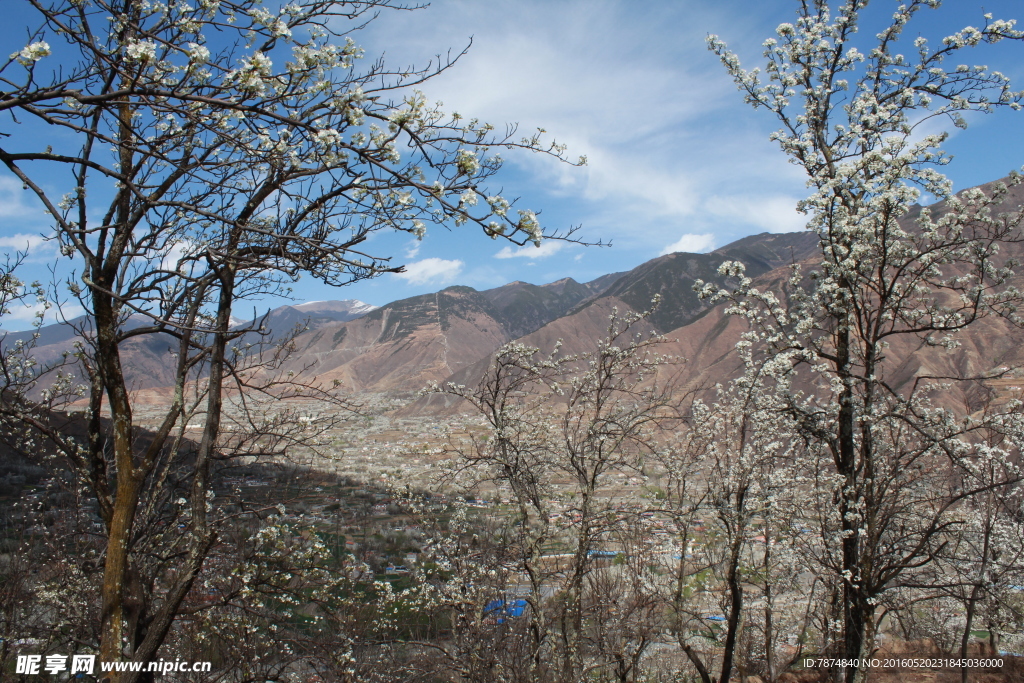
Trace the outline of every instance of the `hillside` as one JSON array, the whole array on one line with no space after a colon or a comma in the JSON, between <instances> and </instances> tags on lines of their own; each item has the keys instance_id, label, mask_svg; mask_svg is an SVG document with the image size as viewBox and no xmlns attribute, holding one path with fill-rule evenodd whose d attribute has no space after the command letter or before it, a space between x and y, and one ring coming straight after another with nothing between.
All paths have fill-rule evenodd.
<instances>
[{"instance_id":1,"label":"hillside","mask_svg":"<svg viewBox=\"0 0 1024 683\"><path fill-rule=\"evenodd\" d=\"M788 265L799 262L806 274L818 266L817 238L809 232L778 235L764 234L747 237L708 254L670 254L652 260L628 272L601 295L582 304L567 314L519 340L546 351L561 340L564 353L585 353L605 333L610 312L642 311L649 307L654 294L661 294L661 305L640 332L661 332L672 341L661 351L685 359L677 380L681 392L726 381L740 372L740 363L733 351L747 325L741 318L724 315L724 305L711 309L692 290L694 279L725 284L716 267L726 260L741 260L759 289L770 289L785 301L785 284L791 274ZM962 337L960 346L949 351L924 346L918 339L900 338L893 344L886 367L888 382L899 391L923 376L949 377L987 375L1000 366L1024 366L1024 331L1002 318L993 315L972 325ZM1000 402L1021 394L1024 381L1008 380L959 386L937 398L940 405L977 408L991 391ZM443 414L459 409L449 397L425 396L400 411L400 415ZM444 381L465 385L477 384L490 365L488 356L454 373ZM1024 203L1024 187L1013 187L1001 205L994 208L993 215L1019 210ZM1024 243L1007 244L1001 257L1024 259ZM929 207L936 218L948 211L944 202ZM904 219L904 225L911 229L920 208ZM1024 276L1018 275L1012 284L1024 290ZM981 186L987 192L1000 180Z\"/></svg>"},{"instance_id":2,"label":"hillside","mask_svg":"<svg viewBox=\"0 0 1024 683\"><path fill-rule=\"evenodd\" d=\"M279 338L295 331L298 327L314 330L327 324L355 319L377 308L356 300L312 302L278 307L259 315L253 310L254 318L244 321L236 320L233 327L237 329L258 323L270 331L270 339ZM122 359L130 386L135 390L161 389L173 383L173 364L167 361L177 350L177 341L168 335L148 334L129 339L121 347ZM19 342L26 344L32 343L34 334L38 333L33 351L34 358L43 366L61 361L65 353L73 352L75 343L91 336L91 329L88 318L82 316L61 324L46 325L35 331L0 333L0 346L9 347ZM150 320L140 315L133 315L126 320L123 330L128 331L150 324ZM243 336L242 343L248 340Z\"/></svg>"},{"instance_id":3,"label":"hillside","mask_svg":"<svg viewBox=\"0 0 1024 683\"><path fill-rule=\"evenodd\" d=\"M726 284L717 267L725 260L740 260L760 287L774 289L781 297L791 264L799 262L807 273L817 267L817 237L810 232L750 235L707 254L674 253L655 258L627 272L610 274L584 284L567 277L541 286L518 281L482 292L462 285L398 301L376 308L357 301L324 301L279 307L255 319L276 338L303 327L307 329L295 338L295 350L283 369L304 379L327 383L339 380L349 391L384 393L407 397L432 381L474 384L485 372L493 351L514 339L548 350L560 339L566 353L584 353L605 333L610 313L645 310L657 293L662 303L648 322L648 331L659 332L674 340L670 352L688 359L681 376L685 385L714 384L734 375L738 365L731 351L743 330L742 323L699 300L692 289L695 279ZM961 347L948 353L926 353L904 341L892 350L888 372L900 387L925 374L984 373L999 365L1018 365L1024 358L1024 333L1000 319L992 318L972 327ZM135 338L121 347L132 388L143 392L138 400L160 400L171 380L168 358L175 350L172 339L154 335ZM41 363L56 361L85 330L60 325L41 328L35 355ZM436 397L415 402L402 410L404 414L449 410ZM1017 185L998 210L1009 211L1024 203L1024 189ZM1002 257L1024 257L1024 244L1008 244ZM7 334L4 345L31 338L31 333ZM947 209L941 203L929 208L938 217ZM947 400L972 401L978 397L958 396ZM920 208L904 219L909 227Z\"/></svg>"},{"instance_id":4,"label":"hillside","mask_svg":"<svg viewBox=\"0 0 1024 683\"><path fill-rule=\"evenodd\" d=\"M717 271L722 262L729 260L741 261L746 267L748 275L755 277L777 268L812 257L817 252L817 239L813 234L806 232L778 234L764 233L743 238L724 247L705 254L673 253L651 260L628 272L606 291L603 296L612 297L638 311L647 309L655 294L661 295L661 304L650 320L660 331L666 332L688 324L707 310L707 303L699 300L692 288L693 282L697 279L721 284L725 282Z\"/></svg>"},{"instance_id":5,"label":"hillside","mask_svg":"<svg viewBox=\"0 0 1024 683\"><path fill-rule=\"evenodd\" d=\"M606 277L591 283L579 283L569 278L540 286L518 281L504 286L480 292L470 287L454 286L438 292L393 302L353 321L327 326L300 336L296 341L296 352L288 368L322 382L338 380L355 391L415 392L431 381L440 380L488 355L502 344L529 333L564 315L575 306L595 294L610 279Z\"/></svg>"}]
</instances>

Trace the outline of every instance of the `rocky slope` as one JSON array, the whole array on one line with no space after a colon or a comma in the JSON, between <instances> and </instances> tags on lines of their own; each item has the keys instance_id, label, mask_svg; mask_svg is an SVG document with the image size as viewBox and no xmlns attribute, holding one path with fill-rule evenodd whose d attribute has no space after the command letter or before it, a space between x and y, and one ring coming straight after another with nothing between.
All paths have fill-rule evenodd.
<instances>
[{"instance_id":1,"label":"rocky slope","mask_svg":"<svg viewBox=\"0 0 1024 683\"><path fill-rule=\"evenodd\" d=\"M694 279L724 284L716 269L725 260L740 260L759 285L780 291L793 263L801 263L807 271L817 266L818 246L815 234L801 233L752 235L707 254L674 253L656 258L628 272L611 274L585 284L566 278L542 286L519 282L484 291L458 286L374 308L360 302L314 302L275 309L259 320L278 338L302 325L308 328L295 339L295 350L284 369L302 378L328 384L337 379L352 392L382 392L410 396L431 381L477 382L488 365L492 352L514 338L547 351L560 339L566 353L586 352L606 331L610 313L646 310L655 294L661 297L661 305L646 324L649 331L662 333L675 341L666 351L687 358L680 380L689 387L723 381L737 372L737 362L732 352L744 324L699 300L693 290ZM1024 332L994 317L971 328L960 348L947 353L923 350L907 339L892 349L888 372L900 387L925 374L985 373L1000 365L1016 365L1024 361ZM134 389L159 392L170 383L168 358L173 349L170 340L155 337L133 340L123 350ZM41 329L36 356L43 362L55 359L72 344L77 332L62 325ZM437 399L417 401L404 410L411 413L450 409ZM1013 188L1000 210L1012 210L1024 203L1024 187ZM1024 244L1007 244L1003 257L1024 257ZM24 335L8 335L2 344L10 344ZM957 395L954 400L973 401L977 396ZM942 215L944 205L932 206L933 215Z\"/></svg>"},{"instance_id":2,"label":"rocky slope","mask_svg":"<svg viewBox=\"0 0 1024 683\"><path fill-rule=\"evenodd\" d=\"M662 332L676 329L693 321L708 309L707 303L699 300L692 287L694 281L700 279L706 282L725 283L716 270L724 261L733 260L743 262L749 276L756 277L778 267L801 261L814 255L817 250L817 238L810 232L780 234L765 233L746 237L707 254L673 253L651 260L628 272L610 287L602 296L614 298L636 311L648 309L655 294L661 295L661 303L650 321Z\"/></svg>"},{"instance_id":3,"label":"rocky slope","mask_svg":"<svg viewBox=\"0 0 1024 683\"><path fill-rule=\"evenodd\" d=\"M354 391L416 392L430 381L438 381L487 356L502 344L531 332L564 315L575 306L600 292L600 288L615 280L607 276L591 283L579 283L569 278L540 286L519 282L480 292L468 287L456 286L434 293L393 302L351 322L329 325L303 335L296 340L296 352L288 368L306 377L329 383L338 380Z\"/></svg>"},{"instance_id":4,"label":"rocky slope","mask_svg":"<svg viewBox=\"0 0 1024 683\"><path fill-rule=\"evenodd\" d=\"M662 351L685 359L676 381L681 392L729 380L741 371L733 348L747 327L742 319L724 314L724 306L710 308L692 292L694 279L722 283L716 267L726 260L741 260L759 288L772 290L784 298L784 284L790 275L789 264L800 263L806 273L819 265L817 238L809 232L779 235L764 234L747 237L708 254L671 254L654 259L623 275L601 295L585 302L569 313L519 340L525 344L549 351L560 339L565 353L586 353L605 332L611 312L641 311L649 307L653 295L661 295L661 305L640 331L662 333L672 341ZM893 343L885 369L888 381L896 390L905 389L921 376L987 376L1000 366L1024 366L1024 331L1003 319L993 315L978 322L961 335L961 346L948 351L925 346L917 338L899 338ZM990 393L1000 402L1024 393L1024 380L1009 379L960 385L938 397L940 405L977 408ZM437 395L424 397L401 411L407 415L444 413L459 409L450 399ZM488 356L453 373L444 381L471 386L479 381L491 362ZM1017 211L1024 205L1024 187L1016 186L992 214ZM1024 260L1024 243L1006 244L1001 257ZM948 210L943 202L929 208L937 218ZM908 227L921 211L917 207L905 221ZM1014 284L1024 292L1024 276L1018 276ZM996 181L981 187L989 192Z\"/></svg>"},{"instance_id":5,"label":"rocky slope","mask_svg":"<svg viewBox=\"0 0 1024 683\"><path fill-rule=\"evenodd\" d=\"M126 341L121 348L122 359L130 387L137 391L157 390L156 395L167 393L159 391L173 383L173 364L170 360L177 351L177 342L170 335L142 335ZM355 319L377 308L356 300L314 302L279 307L249 321L236 321L235 328L251 325L256 321L271 331L271 338L284 336L301 327L312 331L327 324ZM92 334L86 317L79 317L62 324L47 325L38 330L38 338L34 340L33 357L42 365L61 363L65 352L73 352L75 344ZM33 343L33 331L5 333L0 332L0 346L8 348L20 341L26 344ZM149 319L136 315L128 319L124 329L133 329L149 324Z\"/></svg>"},{"instance_id":6,"label":"rocky slope","mask_svg":"<svg viewBox=\"0 0 1024 683\"><path fill-rule=\"evenodd\" d=\"M277 334L285 334L297 328L317 329L331 323L344 322L358 318L379 308L357 300L331 300L329 301L317 301L279 307L268 312L262 316L254 316L251 320L237 322L237 326L249 325L256 321Z\"/></svg>"},{"instance_id":7,"label":"rocky slope","mask_svg":"<svg viewBox=\"0 0 1024 683\"><path fill-rule=\"evenodd\" d=\"M353 322L327 326L299 338L292 369L326 383L338 380L355 391L415 392L431 381L472 381L484 371L495 348L515 338L548 349L558 339L564 339L567 351L583 350L605 333L610 312L616 308L624 312L646 308L655 294L660 294L663 302L651 320L654 329L665 332L695 320L706 312L708 305L698 300L691 287L695 278L722 281L716 270L724 260L741 259L752 274L759 274L808 256L816 247L816 238L806 232L786 235L763 234L749 237L708 254L671 254L654 259L628 272L613 274L583 285L567 278L542 286L518 282L481 292L463 286L391 303Z\"/></svg>"}]
</instances>

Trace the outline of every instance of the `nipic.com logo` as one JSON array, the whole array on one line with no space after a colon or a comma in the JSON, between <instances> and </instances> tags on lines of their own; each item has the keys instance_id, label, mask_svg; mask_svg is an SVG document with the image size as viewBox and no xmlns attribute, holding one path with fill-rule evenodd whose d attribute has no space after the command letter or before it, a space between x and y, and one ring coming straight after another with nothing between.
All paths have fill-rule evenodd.
<instances>
[{"instance_id":1,"label":"nipic.com logo","mask_svg":"<svg viewBox=\"0 0 1024 683\"><path fill-rule=\"evenodd\" d=\"M44 664L42 655L17 655L15 674L37 675L43 672L53 675L68 670L68 655L46 655ZM96 655L71 655L70 660L70 674L82 673L89 674L94 673Z\"/></svg>"},{"instance_id":2,"label":"nipic.com logo","mask_svg":"<svg viewBox=\"0 0 1024 683\"><path fill-rule=\"evenodd\" d=\"M15 674L36 675L50 674L54 675L66 672L72 675L79 674L94 675L96 668L96 655L70 655L53 654L49 655L17 655ZM211 672L211 662L190 662L179 660L162 660L148 662L99 662L100 672L150 672L160 674L175 672Z\"/></svg>"}]
</instances>

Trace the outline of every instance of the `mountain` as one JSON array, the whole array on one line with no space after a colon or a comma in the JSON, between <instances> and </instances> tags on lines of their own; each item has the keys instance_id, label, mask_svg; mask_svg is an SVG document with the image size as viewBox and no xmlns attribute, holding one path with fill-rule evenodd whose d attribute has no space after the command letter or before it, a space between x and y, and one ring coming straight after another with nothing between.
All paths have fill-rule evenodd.
<instances>
[{"instance_id":1,"label":"mountain","mask_svg":"<svg viewBox=\"0 0 1024 683\"><path fill-rule=\"evenodd\" d=\"M724 284L726 279L718 274L718 268L725 260L743 261L749 275L756 277L810 257L817 253L817 238L812 232L780 234L764 233L747 237L707 254L673 253L658 257L616 277L600 294L587 298L564 315L519 338L524 344L546 350L552 348L560 340L565 354L584 353L592 348L593 342L606 334L609 315L616 310L621 314L649 309L654 295L660 295L661 301L655 313L641 325L639 331L667 333L693 323L710 310L708 303L699 299L693 289L695 279ZM469 385L478 382L490 364L490 353L459 369L443 381ZM445 403L444 397L432 396L421 399L417 405L409 409L412 413Z\"/></svg>"},{"instance_id":2,"label":"mountain","mask_svg":"<svg viewBox=\"0 0 1024 683\"><path fill-rule=\"evenodd\" d=\"M773 269L806 259L817 253L817 237L809 232L778 234L764 233L743 238L726 246L706 254L674 253L659 257L643 264L623 275L603 293L601 297L613 297L636 311L647 310L655 294L661 295L660 305L650 320L659 331L665 332L685 325L708 310L708 304L698 298L692 287L694 280L724 284L724 280L716 270L725 261L732 260L744 263L748 276L756 277ZM577 310L595 303L591 300Z\"/></svg>"},{"instance_id":3,"label":"mountain","mask_svg":"<svg viewBox=\"0 0 1024 683\"><path fill-rule=\"evenodd\" d=\"M791 263L801 263L807 273L819 264L818 240L812 232L751 235L707 254L674 253L655 258L627 272L610 274L584 284L567 277L541 286L519 281L481 292L461 285L375 307L354 301L312 302L274 309L257 320L276 338L306 324L308 328L295 338L295 350L283 369L305 379L329 383L338 379L352 392L386 392L406 396L435 380L471 385L483 375L496 348L514 339L546 350L562 339L565 353L584 353L606 332L610 312L645 311L656 294L661 298L660 307L644 325L677 341L665 351L688 358L681 377L689 385L720 382L733 375L738 365L732 350L744 328L743 322L698 299L693 290L694 279L726 284L717 267L726 260L740 260L759 287L771 289L782 296ZM892 350L891 376L901 385L925 373L987 372L999 364L1015 365L1024 360L1024 333L997 318L970 328L960 349L941 355L905 344ZM174 349L167 338L141 336L122 347L133 388L158 390L170 383L168 356ZM37 354L41 361L53 360L70 347L76 333L62 326L41 329ZM1024 188L1016 186L995 213L1022 205ZM430 412L438 408L435 397L418 401L402 410ZM1002 258L1024 257L1024 244L1007 244ZM5 345L32 333L8 334ZM933 216L943 215L944 204L930 206Z\"/></svg>"},{"instance_id":4,"label":"mountain","mask_svg":"<svg viewBox=\"0 0 1024 683\"><path fill-rule=\"evenodd\" d=\"M575 306L601 292L602 288L614 283L618 276L606 276L589 283L579 283L569 277L540 286L518 281L482 292L466 286L453 286L432 294L420 295L388 304L353 321L325 326L296 338L296 353L288 369L323 382L337 380L356 391L416 392L430 381L440 380L481 358L486 357L502 344L529 333L564 315Z\"/></svg>"},{"instance_id":5,"label":"mountain","mask_svg":"<svg viewBox=\"0 0 1024 683\"><path fill-rule=\"evenodd\" d=\"M545 348L564 337L568 346L588 347L590 342L604 333L611 308L639 310L646 308L655 292L662 295L662 305L652 320L655 330L666 331L701 316L708 307L691 292L695 277L718 282L717 266L728 258L743 260L753 275L807 254L815 248L814 236L802 233L790 235L765 234L749 237L709 254L671 254L654 259L628 272L612 273L583 284L567 277L541 286L519 281L481 292L466 286L449 287L441 291L397 301L378 308L356 301L324 301L279 307L234 327L257 324L269 331L271 338L279 338L303 325L308 328L296 337L294 351L284 370L327 384L337 379L353 391L412 393L433 381L443 381L470 368L477 376L484 371L491 353L503 344L520 337ZM129 341L121 348L131 386L136 390L158 390L171 384L173 367L166 359L175 351L175 341L162 335L147 335ZM64 325L43 327L35 355L43 362L55 360L71 346L77 334ZM8 335L8 344L32 333Z\"/></svg>"},{"instance_id":6,"label":"mountain","mask_svg":"<svg viewBox=\"0 0 1024 683\"><path fill-rule=\"evenodd\" d=\"M563 338L567 352L582 351L606 331L608 314L617 307L622 311L647 309L654 294L660 294L663 302L651 320L654 330L667 331L685 324L704 314L709 307L691 289L696 278L725 283L716 270L725 259L742 260L754 276L813 254L818 246L814 234L762 234L746 238L708 254L677 253L659 257L627 272L611 274L583 284L568 277L542 286L519 282L480 292L462 285L388 304L352 322L327 326L299 337L291 369L322 381L338 380L355 391L414 392L432 381L458 381L482 375L494 350L515 338L546 349Z\"/></svg>"},{"instance_id":7,"label":"mountain","mask_svg":"<svg viewBox=\"0 0 1024 683\"><path fill-rule=\"evenodd\" d=\"M581 302L600 294L624 274L616 273L582 285L571 278L564 278L551 283L539 286L517 281L504 286L480 292L488 301L496 319L500 320L510 338L516 338L530 333L566 313Z\"/></svg>"},{"instance_id":8,"label":"mountain","mask_svg":"<svg viewBox=\"0 0 1024 683\"><path fill-rule=\"evenodd\" d=\"M308 302L301 304L282 306L271 310L262 316L255 316L250 320L236 322L235 326L240 327L251 324L257 321L275 334L284 334L300 326L316 329L330 323L351 321L378 308L358 300L330 300Z\"/></svg>"},{"instance_id":9,"label":"mountain","mask_svg":"<svg viewBox=\"0 0 1024 683\"><path fill-rule=\"evenodd\" d=\"M157 389L173 384L174 365L167 360L177 351L177 341L168 335L139 335L125 342L120 349L130 387L136 390ZM271 310L258 319L271 333L271 338L283 336L301 325L313 330L329 323L352 320L377 308L357 300L339 301L319 301L279 307ZM75 343L92 334L87 316L81 316L65 323L44 326L37 330L0 334L0 347L9 348L20 341L26 344L32 342L34 334L39 334L34 343L33 356L40 365L47 365L60 362L66 352L73 352ZM150 320L143 315L132 315L123 327L129 331L150 324ZM235 322L235 328L253 324L257 319Z\"/></svg>"},{"instance_id":10,"label":"mountain","mask_svg":"<svg viewBox=\"0 0 1024 683\"><path fill-rule=\"evenodd\" d=\"M686 359L678 378L680 389L711 386L737 375L741 365L733 349L747 327L744 319L724 314L724 304L713 308L697 298L692 286L695 279L724 284L716 269L724 260L741 260L758 288L772 290L784 301L784 285L791 275L789 265L799 262L807 273L820 263L817 236L810 232L773 235L764 234L747 237L707 254L676 253L653 259L622 275L604 293L580 304L568 314L519 339L523 344L550 351L559 339L566 354L586 353L606 332L608 317L615 308L621 313L646 310L655 294L662 296L658 310L637 329L641 332L660 332L672 340L661 352ZM894 389L904 388L921 376L965 376L990 374L997 366L1024 367L1024 331L999 317L988 316L963 333L960 347L947 352L924 346L914 337L894 341L886 373ZM958 387L938 398L941 405L974 405L990 388L1004 401L1012 391L1024 391L1024 380L1006 380ZM400 410L403 415L447 413L460 408L450 397L430 394ZM490 355L455 371L445 382L471 386L479 382L491 363ZM1000 205L993 208L992 217L1018 210L1024 203L1024 186L1014 186ZM1024 260L1024 243L1008 243L1001 257ZM949 210L944 202L929 208L936 219ZM919 206L903 220L906 228L913 229L913 221L920 213ZM1024 274L1009 283L1024 291ZM988 194L999 180L980 187Z\"/></svg>"}]
</instances>

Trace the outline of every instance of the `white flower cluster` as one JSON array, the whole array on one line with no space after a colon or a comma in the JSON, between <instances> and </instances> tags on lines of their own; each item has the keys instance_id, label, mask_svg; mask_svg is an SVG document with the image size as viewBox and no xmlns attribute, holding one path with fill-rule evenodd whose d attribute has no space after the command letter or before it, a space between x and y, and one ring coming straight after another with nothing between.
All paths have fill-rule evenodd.
<instances>
[{"instance_id":1,"label":"white flower cluster","mask_svg":"<svg viewBox=\"0 0 1024 683\"><path fill-rule=\"evenodd\" d=\"M259 7L250 10L249 14L255 24L268 28L271 36L275 38L290 38L292 33L286 22L281 17L276 17L264 8Z\"/></svg>"},{"instance_id":2,"label":"white flower cluster","mask_svg":"<svg viewBox=\"0 0 1024 683\"><path fill-rule=\"evenodd\" d=\"M337 146L342 142L342 135L336 129L323 129L318 131L314 134L313 138L317 145L326 148Z\"/></svg>"},{"instance_id":3,"label":"white flower cluster","mask_svg":"<svg viewBox=\"0 0 1024 683\"><path fill-rule=\"evenodd\" d=\"M21 64L25 66L29 66L51 54L51 50L49 44L44 41L37 41L25 47L19 52L10 55L10 59L15 59Z\"/></svg>"},{"instance_id":4,"label":"white flower cluster","mask_svg":"<svg viewBox=\"0 0 1024 683\"><path fill-rule=\"evenodd\" d=\"M537 246L539 246L543 237L543 233L538 221L534 212L529 210L518 210L520 218L517 224L517 228L526 233L529 239Z\"/></svg>"},{"instance_id":5,"label":"white flower cluster","mask_svg":"<svg viewBox=\"0 0 1024 683\"><path fill-rule=\"evenodd\" d=\"M240 67L228 73L225 80L234 83L242 91L257 96L265 94L269 85L271 85L272 68L273 62L265 53L257 51L251 57L242 60Z\"/></svg>"},{"instance_id":6,"label":"white flower cluster","mask_svg":"<svg viewBox=\"0 0 1024 683\"><path fill-rule=\"evenodd\" d=\"M156 57L157 45L151 40L144 40L142 41L132 41L125 45L125 55L128 61L134 62L145 63L152 62Z\"/></svg>"},{"instance_id":7,"label":"white flower cluster","mask_svg":"<svg viewBox=\"0 0 1024 683\"><path fill-rule=\"evenodd\" d=\"M204 46L190 41L187 45L187 52L190 62L197 64L204 64L208 62L210 57L210 52L208 48Z\"/></svg>"},{"instance_id":8,"label":"white flower cluster","mask_svg":"<svg viewBox=\"0 0 1024 683\"><path fill-rule=\"evenodd\" d=\"M460 173L468 176L472 176L479 172L481 167L475 151L467 149L460 149L457 153L456 160L457 168Z\"/></svg>"}]
</instances>

